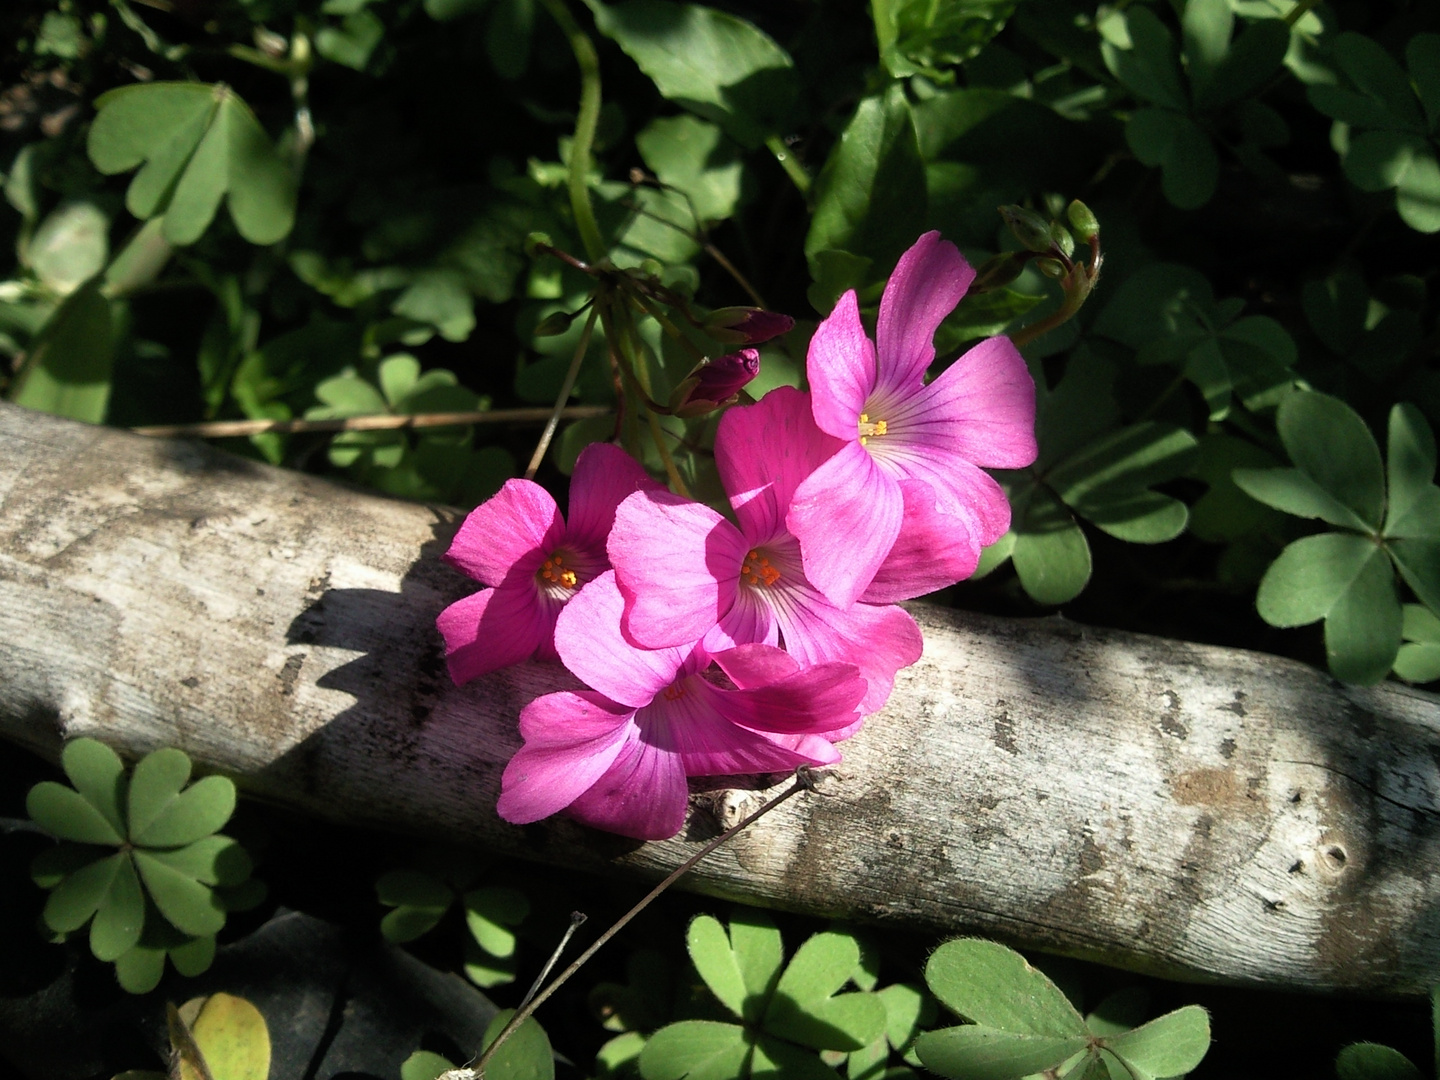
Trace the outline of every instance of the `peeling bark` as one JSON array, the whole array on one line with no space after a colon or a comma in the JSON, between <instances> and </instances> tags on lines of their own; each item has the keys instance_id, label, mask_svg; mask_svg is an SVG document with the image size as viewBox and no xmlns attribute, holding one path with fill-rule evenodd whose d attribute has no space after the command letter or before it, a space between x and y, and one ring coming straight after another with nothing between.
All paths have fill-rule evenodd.
<instances>
[{"instance_id":1,"label":"peeling bark","mask_svg":"<svg viewBox=\"0 0 1440 1080\"><path fill-rule=\"evenodd\" d=\"M926 655L899 678L891 704L850 741L823 794L794 799L699 866L688 887L757 904L949 932L965 931L1175 977L1405 996L1426 991L1440 970L1440 699L1393 683L1359 690L1287 659L1043 620L1001 620L915 604ZM389 500L184 442L151 440L0 405L0 734L55 759L65 738L96 736L131 757L168 744L234 777L250 795L334 820L483 846L499 853L582 869L659 876L764 797L758 790L697 793L686 832L670 842L638 844L558 820L520 828L499 821L493 808L522 704L568 679L548 664L506 670L457 690L446 677L434 615L474 586L437 559L460 520L456 511Z\"/></svg>"}]
</instances>

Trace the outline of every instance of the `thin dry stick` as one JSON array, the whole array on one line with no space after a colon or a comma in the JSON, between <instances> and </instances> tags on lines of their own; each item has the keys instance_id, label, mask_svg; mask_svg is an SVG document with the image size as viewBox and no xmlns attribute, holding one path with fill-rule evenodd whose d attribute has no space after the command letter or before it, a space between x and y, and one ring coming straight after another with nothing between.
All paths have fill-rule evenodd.
<instances>
[{"instance_id":1,"label":"thin dry stick","mask_svg":"<svg viewBox=\"0 0 1440 1080\"><path fill-rule=\"evenodd\" d=\"M720 835L683 863L619 919L543 990L537 994L517 1011L471 1069L456 1070L445 1074L439 1080L483 1080L485 1066L505 1040L586 963L601 948L672 884L736 834L801 791L814 790L817 777L812 769L803 766L798 769L790 787Z\"/></svg>"},{"instance_id":2,"label":"thin dry stick","mask_svg":"<svg viewBox=\"0 0 1440 1080\"><path fill-rule=\"evenodd\" d=\"M235 420L135 427L130 429L135 434L156 437L188 437L211 438L235 437L274 433L279 434L424 428L479 424L516 423L532 423L547 420L555 413L551 408L536 407L483 411L419 414L402 416L381 415L309 420ZM560 418L579 419L605 415L611 411L610 406L572 406L560 410Z\"/></svg>"},{"instance_id":3,"label":"thin dry stick","mask_svg":"<svg viewBox=\"0 0 1440 1080\"><path fill-rule=\"evenodd\" d=\"M568 399L575 383L580 366L587 352L598 313L598 296L589 314L575 353L547 422L524 474L527 480L533 480L548 448L562 415L568 411L564 404Z\"/></svg>"}]
</instances>

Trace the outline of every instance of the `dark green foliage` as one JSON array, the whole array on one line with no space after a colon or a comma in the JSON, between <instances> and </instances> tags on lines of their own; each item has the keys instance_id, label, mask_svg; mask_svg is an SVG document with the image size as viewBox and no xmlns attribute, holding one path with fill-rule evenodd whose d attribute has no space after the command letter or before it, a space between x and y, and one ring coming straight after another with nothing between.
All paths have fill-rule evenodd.
<instances>
[{"instance_id":1,"label":"dark green foliage","mask_svg":"<svg viewBox=\"0 0 1440 1080\"><path fill-rule=\"evenodd\" d=\"M74 933L90 923L89 946L98 960L113 961L122 987L141 994L158 984L167 954L178 971L193 975L208 968L215 951L215 935L224 925L228 910L242 910L258 900L249 857L236 841L217 833L235 810L235 787L226 777L210 776L189 784L191 764L181 751L163 748L144 757L128 776L119 757L101 742L83 738L67 745L61 760L73 788L46 780L32 788L25 803L32 819L61 843L37 856L31 870L35 882L51 891L43 913L46 926L60 934Z\"/></svg>"}]
</instances>

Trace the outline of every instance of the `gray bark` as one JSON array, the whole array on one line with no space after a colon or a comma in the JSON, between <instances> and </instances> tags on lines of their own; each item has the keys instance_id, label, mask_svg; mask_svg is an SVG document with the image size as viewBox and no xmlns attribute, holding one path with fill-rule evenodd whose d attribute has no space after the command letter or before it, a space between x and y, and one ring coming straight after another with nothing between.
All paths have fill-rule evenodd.
<instances>
[{"instance_id":1,"label":"gray bark","mask_svg":"<svg viewBox=\"0 0 1440 1080\"><path fill-rule=\"evenodd\" d=\"M922 661L901 674L891 704L850 741L823 794L799 795L702 863L687 887L764 905L950 933L964 931L1171 976L1404 996L1425 991L1440 973L1440 699L1396 684L1353 689L1301 664L1269 656L1079 626L1061 619L1003 620L914 604L927 643ZM501 768L519 744L514 719L530 696L556 686L555 666L520 666L457 689L447 679L433 619L474 585L438 560L460 519L457 511L390 500L230 456L199 444L149 439L0 406L0 734L55 759L64 739L93 735L133 757L166 744L235 777L248 794L325 818L482 846L498 853L585 870L659 876L764 797L753 789L695 794L687 831L667 842L638 844L555 819L521 829L494 814Z\"/></svg>"}]
</instances>

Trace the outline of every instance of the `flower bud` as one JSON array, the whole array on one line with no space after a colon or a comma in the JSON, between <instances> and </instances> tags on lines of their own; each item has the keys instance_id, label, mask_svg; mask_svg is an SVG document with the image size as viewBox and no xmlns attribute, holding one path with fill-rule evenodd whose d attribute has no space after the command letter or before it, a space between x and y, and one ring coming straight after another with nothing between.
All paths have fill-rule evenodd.
<instances>
[{"instance_id":1,"label":"flower bud","mask_svg":"<svg viewBox=\"0 0 1440 1080\"><path fill-rule=\"evenodd\" d=\"M523 247L525 253L530 259L538 258L541 248L553 248L551 237L546 233L537 231L527 234Z\"/></svg>"},{"instance_id":2,"label":"flower bud","mask_svg":"<svg viewBox=\"0 0 1440 1080\"><path fill-rule=\"evenodd\" d=\"M1048 221L1039 214L1016 205L1006 205L998 208L1002 218L1013 234L1026 249L1038 253L1050 253L1053 242Z\"/></svg>"},{"instance_id":3,"label":"flower bud","mask_svg":"<svg viewBox=\"0 0 1440 1080\"><path fill-rule=\"evenodd\" d=\"M1067 216L1075 234L1081 241L1087 242L1099 233L1100 229L1098 220L1090 209L1083 203L1078 200L1074 200L1068 205Z\"/></svg>"},{"instance_id":4,"label":"flower bud","mask_svg":"<svg viewBox=\"0 0 1440 1080\"><path fill-rule=\"evenodd\" d=\"M576 316L572 313L561 310L554 312L547 316L538 324L533 332L534 337L546 337L563 335L569 328Z\"/></svg>"},{"instance_id":5,"label":"flower bud","mask_svg":"<svg viewBox=\"0 0 1440 1080\"><path fill-rule=\"evenodd\" d=\"M702 416L735 401L741 389L758 375L760 367L760 354L751 347L698 365L676 389L671 398L670 406L675 415L687 418Z\"/></svg>"},{"instance_id":6,"label":"flower bud","mask_svg":"<svg viewBox=\"0 0 1440 1080\"><path fill-rule=\"evenodd\" d=\"M794 320L789 316L753 307L727 307L712 311L704 320L703 327L708 334L722 343L751 345L764 342L789 331L794 325Z\"/></svg>"},{"instance_id":7,"label":"flower bud","mask_svg":"<svg viewBox=\"0 0 1440 1080\"><path fill-rule=\"evenodd\" d=\"M1050 231L1054 247L1068 259L1075 253L1075 241L1070 231L1062 224L1058 222L1051 222Z\"/></svg>"}]
</instances>

